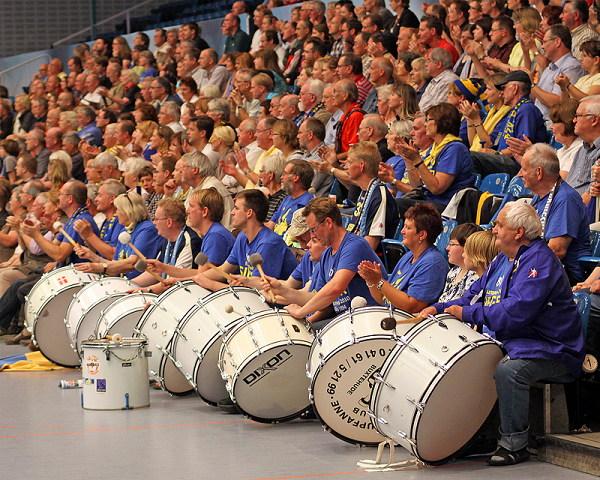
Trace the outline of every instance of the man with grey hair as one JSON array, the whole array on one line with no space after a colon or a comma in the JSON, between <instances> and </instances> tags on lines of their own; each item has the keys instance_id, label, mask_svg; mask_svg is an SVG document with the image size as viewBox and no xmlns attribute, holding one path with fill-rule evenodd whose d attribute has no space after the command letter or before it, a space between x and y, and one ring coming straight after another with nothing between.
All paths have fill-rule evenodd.
<instances>
[{"instance_id":1,"label":"man with grey hair","mask_svg":"<svg viewBox=\"0 0 600 480\"><path fill-rule=\"evenodd\" d=\"M567 183L561 180L560 173L559 160L554 149L546 144L539 143L533 145L527 149L521 161L521 169L518 175L523 178L525 187L530 189L535 194L532 203L540 217L542 228L542 235L550 248L563 263L571 284L583 281L585 277L584 272L578 261L579 257L591 254L590 248L589 227L586 216L583 202L580 195Z\"/></svg>"},{"instance_id":2,"label":"man with grey hair","mask_svg":"<svg viewBox=\"0 0 600 480\"><path fill-rule=\"evenodd\" d=\"M211 163L205 155L199 152L191 152L183 155L180 160L182 163L182 183L188 185L190 189L206 189L214 187L223 198L224 204L224 212L222 222L223 226L229 229L231 217L231 211L233 207L233 200L230 193L222 182L216 176L217 171L215 166ZM186 197L186 208L189 206Z\"/></svg>"},{"instance_id":3,"label":"man with grey hair","mask_svg":"<svg viewBox=\"0 0 600 480\"><path fill-rule=\"evenodd\" d=\"M323 124L315 118L307 118L300 126L298 130L298 139L299 145L306 153L304 159L308 161L314 166L320 164L327 149L324 143L325 135L325 128ZM329 173L316 170L311 186L315 189L315 196L325 196L329 193L333 179Z\"/></svg>"},{"instance_id":4,"label":"man with grey hair","mask_svg":"<svg viewBox=\"0 0 600 480\"><path fill-rule=\"evenodd\" d=\"M183 131L183 127L180 122L180 108L178 104L172 101L166 101L161 107L158 113L158 121L159 125L168 127L172 130L175 135Z\"/></svg>"},{"instance_id":5,"label":"man with grey hair","mask_svg":"<svg viewBox=\"0 0 600 480\"><path fill-rule=\"evenodd\" d=\"M286 94L281 100L279 109L281 118L289 119L293 121L296 126L299 126L302 120L304 115L300 112L299 107L299 103L300 99L298 95L292 94Z\"/></svg>"},{"instance_id":6,"label":"man with grey hair","mask_svg":"<svg viewBox=\"0 0 600 480\"><path fill-rule=\"evenodd\" d=\"M116 156L108 152L102 152L94 158L94 168L98 169L100 174L101 178L105 179L109 179L111 178L115 179L120 180L121 176L121 172L119 169L119 165L118 160Z\"/></svg>"},{"instance_id":7,"label":"man with grey hair","mask_svg":"<svg viewBox=\"0 0 600 480\"><path fill-rule=\"evenodd\" d=\"M325 83L318 79L310 79L302 85L299 96L300 100L298 107L301 112L303 112L301 119L303 121L308 118L314 117L325 125L331 117L331 113L328 112L322 102L325 87Z\"/></svg>"},{"instance_id":8,"label":"man with grey hair","mask_svg":"<svg viewBox=\"0 0 600 480\"><path fill-rule=\"evenodd\" d=\"M358 135L359 141L368 141L376 143L378 149L381 156L382 162L386 162L390 158L394 156L394 153L389 150L387 144L386 136L389 130L387 124L384 122L379 114L375 113L366 115L365 115L359 126Z\"/></svg>"},{"instance_id":9,"label":"man with grey hair","mask_svg":"<svg viewBox=\"0 0 600 480\"><path fill-rule=\"evenodd\" d=\"M80 140L75 132L63 135L62 140L62 149L68 153L71 157L72 165L72 177L78 180L82 181L86 180L84 169L83 157L79 151L78 145ZM111 124L106 127L112 126Z\"/></svg>"},{"instance_id":10,"label":"man with grey hair","mask_svg":"<svg viewBox=\"0 0 600 480\"><path fill-rule=\"evenodd\" d=\"M451 70L453 65L452 56L448 51L443 48L439 47L430 50L425 56L426 62L426 67L431 79L424 92L419 103L419 109L425 113L431 107L447 101L448 90L450 85L460 78Z\"/></svg>"},{"instance_id":11,"label":"man with grey hair","mask_svg":"<svg viewBox=\"0 0 600 480\"><path fill-rule=\"evenodd\" d=\"M378 93L377 88L389 84L393 79L393 72L394 66L388 58L384 57L377 57L372 60L369 75L369 80L374 87L369 93L363 105L363 110L368 113L376 113L377 111Z\"/></svg>"},{"instance_id":12,"label":"man with grey hair","mask_svg":"<svg viewBox=\"0 0 600 480\"><path fill-rule=\"evenodd\" d=\"M493 231L499 253L482 277L459 299L446 303L437 303L421 312L420 316L446 312L467 323L481 327L485 326L495 333L496 339L502 343L507 355L497 364L494 376L498 395L500 420L500 438L497 449L488 460L488 465L501 466L517 464L530 458L527 449L529 433L529 386L539 381L563 383L571 382L580 375L584 354L584 342L581 323L567 276L553 252L540 237L543 228L532 207L521 201L507 203L500 213Z\"/></svg>"},{"instance_id":13,"label":"man with grey hair","mask_svg":"<svg viewBox=\"0 0 600 480\"><path fill-rule=\"evenodd\" d=\"M214 98L208 102L208 108L207 115L212 118L216 126L222 125L228 122L230 117L231 111L228 99L222 98Z\"/></svg>"},{"instance_id":14,"label":"man with grey hair","mask_svg":"<svg viewBox=\"0 0 600 480\"><path fill-rule=\"evenodd\" d=\"M590 202L590 185L592 181L595 183L600 181L600 168L594 165L600 158L600 95L593 95L582 99L577 108L576 114L573 120L575 125L574 132L577 136L583 140L583 146L575 155L568 175L566 179L567 183L579 192L582 196L585 204ZM597 192L591 192L592 195L597 195ZM594 205L596 200L591 200ZM590 177L590 170L593 172Z\"/></svg>"},{"instance_id":15,"label":"man with grey hair","mask_svg":"<svg viewBox=\"0 0 600 480\"><path fill-rule=\"evenodd\" d=\"M50 152L49 150L45 148L45 136L43 131L38 128L34 128L25 135L25 145L27 150L36 161L37 162L36 177L40 178L45 175L48 167Z\"/></svg>"},{"instance_id":16,"label":"man with grey hair","mask_svg":"<svg viewBox=\"0 0 600 480\"><path fill-rule=\"evenodd\" d=\"M199 64L202 69L206 71L206 77L202 79L198 85L199 91L205 85L217 85L222 94L229 79L229 73L223 65L218 65L218 55L214 49L210 48L201 51L199 58Z\"/></svg>"}]
</instances>

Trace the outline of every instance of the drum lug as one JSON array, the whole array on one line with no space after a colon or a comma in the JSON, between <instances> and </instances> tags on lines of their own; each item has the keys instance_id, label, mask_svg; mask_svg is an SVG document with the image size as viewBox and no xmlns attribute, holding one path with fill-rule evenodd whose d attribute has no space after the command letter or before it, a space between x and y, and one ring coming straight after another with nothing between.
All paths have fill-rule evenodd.
<instances>
[{"instance_id":1,"label":"drum lug","mask_svg":"<svg viewBox=\"0 0 600 480\"><path fill-rule=\"evenodd\" d=\"M436 318L436 321L439 327L443 328L447 330L448 328L446 324L446 323L441 320L437 320Z\"/></svg>"},{"instance_id":2,"label":"drum lug","mask_svg":"<svg viewBox=\"0 0 600 480\"><path fill-rule=\"evenodd\" d=\"M439 369L443 372L447 372L447 367L443 364L441 364L438 362L429 358L429 362L435 367Z\"/></svg>"},{"instance_id":3,"label":"drum lug","mask_svg":"<svg viewBox=\"0 0 600 480\"><path fill-rule=\"evenodd\" d=\"M195 390L197 387L196 383L193 380L192 376L186 372L185 377L188 381L193 387Z\"/></svg>"},{"instance_id":4,"label":"drum lug","mask_svg":"<svg viewBox=\"0 0 600 480\"><path fill-rule=\"evenodd\" d=\"M177 361L174 357L170 357L173 359L175 366L179 369L183 368L182 367L182 366L181 362Z\"/></svg>"},{"instance_id":5,"label":"drum lug","mask_svg":"<svg viewBox=\"0 0 600 480\"><path fill-rule=\"evenodd\" d=\"M324 356L322 352L319 352L318 357L319 355L320 366L323 367L324 365Z\"/></svg>"},{"instance_id":6,"label":"drum lug","mask_svg":"<svg viewBox=\"0 0 600 480\"><path fill-rule=\"evenodd\" d=\"M404 440L411 444L414 447L416 447L416 445L413 439L409 438L407 434L405 432L401 431L398 431L396 432L398 436L399 437Z\"/></svg>"},{"instance_id":7,"label":"drum lug","mask_svg":"<svg viewBox=\"0 0 600 480\"><path fill-rule=\"evenodd\" d=\"M496 339L492 337L488 334L486 333L481 334L488 340L491 341L497 345L501 347L502 347L502 343Z\"/></svg>"},{"instance_id":8,"label":"drum lug","mask_svg":"<svg viewBox=\"0 0 600 480\"><path fill-rule=\"evenodd\" d=\"M192 350L193 353L196 354L196 355L201 362L203 360L203 356L201 352L195 347Z\"/></svg>"},{"instance_id":9,"label":"drum lug","mask_svg":"<svg viewBox=\"0 0 600 480\"><path fill-rule=\"evenodd\" d=\"M421 413L423 413L424 408L424 404L420 402L418 402L414 399L410 397L409 398L407 395L406 400L410 403Z\"/></svg>"},{"instance_id":10,"label":"drum lug","mask_svg":"<svg viewBox=\"0 0 600 480\"><path fill-rule=\"evenodd\" d=\"M472 341L469 341L466 336L461 334L460 336L459 334L459 339L463 341L464 343L468 343L471 347L476 348L479 346L478 344Z\"/></svg>"},{"instance_id":11,"label":"drum lug","mask_svg":"<svg viewBox=\"0 0 600 480\"><path fill-rule=\"evenodd\" d=\"M188 340L181 330L180 330L178 326L177 328L176 326L175 331L183 340L187 342Z\"/></svg>"},{"instance_id":12,"label":"drum lug","mask_svg":"<svg viewBox=\"0 0 600 480\"><path fill-rule=\"evenodd\" d=\"M381 383L390 388L393 390L397 389L396 388L396 387L386 382L383 378L379 372L377 372L373 374L372 377L376 382Z\"/></svg>"},{"instance_id":13,"label":"drum lug","mask_svg":"<svg viewBox=\"0 0 600 480\"><path fill-rule=\"evenodd\" d=\"M386 425L389 423L388 421L381 417L373 416L379 424Z\"/></svg>"},{"instance_id":14,"label":"drum lug","mask_svg":"<svg viewBox=\"0 0 600 480\"><path fill-rule=\"evenodd\" d=\"M352 344L356 344L357 342L356 337L356 335L353 329L351 332Z\"/></svg>"},{"instance_id":15,"label":"drum lug","mask_svg":"<svg viewBox=\"0 0 600 480\"><path fill-rule=\"evenodd\" d=\"M374 412L373 412L369 409L367 409L366 412L368 416L374 420L376 420L378 421L379 419Z\"/></svg>"}]
</instances>

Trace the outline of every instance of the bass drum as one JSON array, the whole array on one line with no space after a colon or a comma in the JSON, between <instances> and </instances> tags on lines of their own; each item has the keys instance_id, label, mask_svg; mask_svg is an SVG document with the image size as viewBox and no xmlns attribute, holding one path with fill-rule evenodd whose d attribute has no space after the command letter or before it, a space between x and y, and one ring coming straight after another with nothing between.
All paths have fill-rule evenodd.
<instances>
[{"instance_id":1,"label":"bass drum","mask_svg":"<svg viewBox=\"0 0 600 480\"><path fill-rule=\"evenodd\" d=\"M66 319L66 323L72 339L72 345L76 352L80 354L82 342L87 340L96 338L96 329L99 317L102 310L119 298L125 295L127 291L136 288L128 279L119 277L104 277L87 285L78 292L74 297L67 311Z\"/></svg>"},{"instance_id":2,"label":"bass drum","mask_svg":"<svg viewBox=\"0 0 600 480\"><path fill-rule=\"evenodd\" d=\"M226 383L227 390L231 398L238 406L242 412L255 421L266 423L274 423L293 419L299 416L309 408L310 404L307 394L308 380L305 375L305 367L313 337L305 323L295 319L285 311L276 310L259 313L244 319L225 337L219 355L219 368Z\"/></svg>"},{"instance_id":3,"label":"bass drum","mask_svg":"<svg viewBox=\"0 0 600 480\"><path fill-rule=\"evenodd\" d=\"M145 310L154 302L157 297L155 294L138 292L127 295L117 299L102 311L97 325L96 332L97 338L101 338L118 333L125 337L133 337L134 330Z\"/></svg>"},{"instance_id":4,"label":"bass drum","mask_svg":"<svg viewBox=\"0 0 600 480\"><path fill-rule=\"evenodd\" d=\"M202 399L210 405L215 405L221 400L229 396L217 365L219 353L224 335L245 316L271 309L262 295L253 289L245 287L230 287L213 293L201 300L188 311L179 324L171 349L176 365L194 387Z\"/></svg>"},{"instance_id":5,"label":"bass drum","mask_svg":"<svg viewBox=\"0 0 600 480\"><path fill-rule=\"evenodd\" d=\"M134 331L134 336L148 339L149 352L148 365L150 377L158 381L162 388L173 395L183 395L192 391L192 385L175 365L171 350L172 342L178 329L178 324L188 311L201 299L211 293L211 292L199 286L193 281L186 281L174 285L157 297L152 305L143 314Z\"/></svg>"},{"instance_id":6,"label":"bass drum","mask_svg":"<svg viewBox=\"0 0 600 480\"><path fill-rule=\"evenodd\" d=\"M496 366L503 356L502 350L497 342L475 331L451 315L441 314L415 325L399 342L384 364L373 392L371 407L374 417L373 422L381 434L396 441L425 463L438 464L445 462L464 446L480 428L494 406L497 397L494 376Z\"/></svg>"},{"instance_id":7,"label":"bass drum","mask_svg":"<svg viewBox=\"0 0 600 480\"><path fill-rule=\"evenodd\" d=\"M350 443L362 445L376 445L385 440L372 424L369 415L369 405L375 380L384 362L396 344L395 335L407 332L412 325L398 325L395 332L381 329L381 321L392 316L397 320L414 318L411 314L397 309L391 309L381 306L370 306L347 311L335 318L318 333L312 346L307 367L307 375L310 380L310 398L316 414L326 429L339 438Z\"/></svg>"},{"instance_id":8,"label":"bass drum","mask_svg":"<svg viewBox=\"0 0 600 480\"><path fill-rule=\"evenodd\" d=\"M40 279L33 287L29 294L25 299L25 324L32 333L32 339L39 348L42 354L52 362L65 367L75 367L80 365L79 355L71 346L72 342L66 324L66 313L74 295L86 285L100 278L97 274L80 272L71 266L66 266L45 274Z\"/></svg>"}]
</instances>

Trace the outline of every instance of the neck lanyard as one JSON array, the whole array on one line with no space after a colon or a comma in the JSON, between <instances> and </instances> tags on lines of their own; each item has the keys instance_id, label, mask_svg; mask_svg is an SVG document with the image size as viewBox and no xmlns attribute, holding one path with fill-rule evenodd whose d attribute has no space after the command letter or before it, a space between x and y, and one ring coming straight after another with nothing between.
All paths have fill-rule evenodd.
<instances>
[{"instance_id":1,"label":"neck lanyard","mask_svg":"<svg viewBox=\"0 0 600 480\"><path fill-rule=\"evenodd\" d=\"M540 215L540 220L542 228L542 237L544 237L547 218L551 204L554 198L555 194L559 187L560 183L560 179L558 179L549 194L541 216Z\"/></svg>"},{"instance_id":2,"label":"neck lanyard","mask_svg":"<svg viewBox=\"0 0 600 480\"><path fill-rule=\"evenodd\" d=\"M165 250L164 259L164 263L171 265L175 265L176 260L179 249L183 236L185 229L185 227L179 234L175 242L168 242Z\"/></svg>"}]
</instances>

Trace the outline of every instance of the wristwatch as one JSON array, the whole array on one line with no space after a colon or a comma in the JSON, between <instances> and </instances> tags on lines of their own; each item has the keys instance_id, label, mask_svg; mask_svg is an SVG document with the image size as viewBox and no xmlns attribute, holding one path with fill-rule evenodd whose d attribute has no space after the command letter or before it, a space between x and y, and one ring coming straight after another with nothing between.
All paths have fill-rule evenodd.
<instances>
[{"instance_id":1,"label":"wristwatch","mask_svg":"<svg viewBox=\"0 0 600 480\"><path fill-rule=\"evenodd\" d=\"M377 282L376 289L379 291L381 291L383 286L385 282L382 278L378 283Z\"/></svg>"},{"instance_id":2,"label":"wristwatch","mask_svg":"<svg viewBox=\"0 0 600 480\"><path fill-rule=\"evenodd\" d=\"M107 263L103 263L101 264L103 268L102 274L105 275L106 275L108 267L108 264Z\"/></svg>"}]
</instances>

